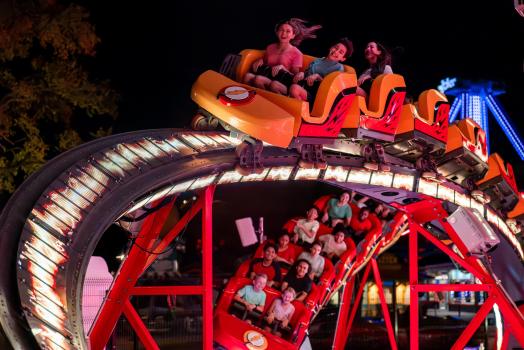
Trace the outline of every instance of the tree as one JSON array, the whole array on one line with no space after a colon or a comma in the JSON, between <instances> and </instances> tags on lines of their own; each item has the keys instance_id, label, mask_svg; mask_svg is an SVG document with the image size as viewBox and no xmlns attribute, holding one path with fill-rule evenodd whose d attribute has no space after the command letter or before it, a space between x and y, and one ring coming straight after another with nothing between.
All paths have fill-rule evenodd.
<instances>
[{"instance_id":1,"label":"tree","mask_svg":"<svg viewBox=\"0 0 524 350\"><path fill-rule=\"evenodd\" d=\"M111 124L117 116L118 95L110 86L108 81L94 80L84 67L93 61L96 45L101 42L89 20L89 12L77 4L60 5L52 1L43 2L21 1L12 10L10 15L0 20L0 192L12 192L23 179L36 170L49 158L90 138L106 135L111 132Z\"/></svg>"}]
</instances>

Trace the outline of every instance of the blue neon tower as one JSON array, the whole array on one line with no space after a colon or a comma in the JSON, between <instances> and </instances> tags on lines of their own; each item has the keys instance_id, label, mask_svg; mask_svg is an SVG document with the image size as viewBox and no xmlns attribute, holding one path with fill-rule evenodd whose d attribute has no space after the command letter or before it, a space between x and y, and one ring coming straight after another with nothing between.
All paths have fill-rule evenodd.
<instances>
[{"instance_id":1,"label":"blue neon tower","mask_svg":"<svg viewBox=\"0 0 524 350\"><path fill-rule=\"evenodd\" d=\"M488 150L489 152L489 137L488 110L489 110L506 135L521 159L524 160L524 145L520 136L516 130L496 97L506 92L491 81L481 81L477 82L465 81L461 81L459 86L455 86L456 79L445 78L441 83L439 90L449 95L456 97L450 109L450 123L458 118L461 119L467 117L471 118L483 128L486 133Z\"/></svg>"}]
</instances>

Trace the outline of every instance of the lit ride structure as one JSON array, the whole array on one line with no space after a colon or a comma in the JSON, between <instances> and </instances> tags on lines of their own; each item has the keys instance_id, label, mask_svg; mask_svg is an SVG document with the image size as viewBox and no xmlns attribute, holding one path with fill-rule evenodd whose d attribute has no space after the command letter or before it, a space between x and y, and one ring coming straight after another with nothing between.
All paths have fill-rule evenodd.
<instances>
[{"instance_id":1,"label":"lit ride structure","mask_svg":"<svg viewBox=\"0 0 524 350\"><path fill-rule=\"evenodd\" d=\"M0 277L0 305L2 326L14 348L73 349L103 349L120 315L126 317L147 350L159 348L129 299L141 295L201 295L203 299L203 345L205 349L220 347L228 349L299 349L305 340L310 323L334 293L341 292L342 297L333 349L343 349L354 319L367 277L372 270L377 285L391 348L397 348L376 259L402 236L409 236L410 328L410 349L418 349L418 293L430 291L485 291L489 297L452 347L461 350L494 305L498 305L504 320L503 345L512 334L524 346L524 318L492 272L485 256L498 242L490 231L494 230L512 247L521 264L524 254L516 236L518 228L514 221L524 218L524 198L518 193L512 168L497 154L488 155L484 130L470 118L448 125L449 107L445 95L435 90L423 91L416 104L404 104L405 84L402 76L393 74L379 76L373 83L368 101L356 95L356 75L351 67L325 76L313 105L236 82L264 52L246 49L237 57L226 62L221 72L207 71L197 78L190 96L201 108L193 124L210 126L220 124L228 131L156 130L133 132L99 139L58 156L29 178L13 196L0 217L0 249L8 267ZM374 227L358 247L351 244L339 263L329 266L303 304L295 302L296 311L290 324L290 336L278 337L229 314L228 310L233 294L248 282L239 270L229 282L214 308L212 294L212 203L215 186L251 181L325 181L341 187L351 187L396 209L394 220L386 232ZM92 325L84 330L82 311L82 287L88 263L101 236L112 223L144 212L130 248ZM202 284L195 286L136 286L137 279L200 210L202 213ZM477 278L478 283L469 285L425 285L418 282L418 238L421 234ZM197 191L199 196L193 207L163 236L159 238L160 227L165 223L177 195L187 191ZM359 286L355 285L355 275L362 270L364 275ZM266 288L269 303L278 293ZM473 231L481 232L474 242L471 237ZM474 222L477 226L463 226L465 222ZM305 56L305 65L314 58Z\"/></svg>"}]
</instances>

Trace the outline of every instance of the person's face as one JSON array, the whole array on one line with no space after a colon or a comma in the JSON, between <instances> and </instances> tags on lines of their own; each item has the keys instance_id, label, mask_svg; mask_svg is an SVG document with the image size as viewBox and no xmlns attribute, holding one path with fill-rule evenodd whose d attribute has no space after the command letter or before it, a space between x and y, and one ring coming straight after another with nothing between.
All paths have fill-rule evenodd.
<instances>
[{"instance_id":1,"label":"person's face","mask_svg":"<svg viewBox=\"0 0 524 350\"><path fill-rule=\"evenodd\" d=\"M369 215L369 211L365 210L363 210L362 212L361 210L359 217L360 221L363 221L367 219Z\"/></svg>"},{"instance_id":2,"label":"person's face","mask_svg":"<svg viewBox=\"0 0 524 350\"><path fill-rule=\"evenodd\" d=\"M317 208L312 208L307 212L307 216L308 220L316 220L318 217L318 213L316 209Z\"/></svg>"},{"instance_id":3,"label":"person's face","mask_svg":"<svg viewBox=\"0 0 524 350\"><path fill-rule=\"evenodd\" d=\"M259 291L263 290L265 288L267 281L265 278L261 277L257 277L253 282L253 289L258 292Z\"/></svg>"},{"instance_id":4,"label":"person's face","mask_svg":"<svg viewBox=\"0 0 524 350\"><path fill-rule=\"evenodd\" d=\"M380 204L376 206L375 211L376 214L381 214L383 212L384 208L385 207L381 204Z\"/></svg>"},{"instance_id":5,"label":"person's face","mask_svg":"<svg viewBox=\"0 0 524 350\"><path fill-rule=\"evenodd\" d=\"M321 251L322 248L318 244L314 244L310 249L310 253L313 257L314 256L318 255Z\"/></svg>"},{"instance_id":6,"label":"person's face","mask_svg":"<svg viewBox=\"0 0 524 350\"><path fill-rule=\"evenodd\" d=\"M283 24L278 28L277 32L277 36L279 40L280 43L288 43L293 39L295 38L295 34L292 26L288 24Z\"/></svg>"},{"instance_id":7,"label":"person's face","mask_svg":"<svg viewBox=\"0 0 524 350\"><path fill-rule=\"evenodd\" d=\"M342 193L339 199L341 203L345 204L348 203L349 199L350 199L350 195L346 192Z\"/></svg>"},{"instance_id":8,"label":"person's face","mask_svg":"<svg viewBox=\"0 0 524 350\"><path fill-rule=\"evenodd\" d=\"M366 59L371 62L376 62L377 58L382 54L382 52L379 48L376 42L369 42L367 46L364 53Z\"/></svg>"},{"instance_id":9,"label":"person's face","mask_svg":"<svg viewBox=\"0 0 524 350\"><path fill-rule=\"evenodd\" d=\"M290 239L288 235L282 235L279 239L279 246L282 247L286 247L289 243Z\"/></svg>"},{"instance_id":10,"label":"person's face","mask_svg":"<svg viewBox=\"0 0 524 350\"><path fill-rule=\"evenodd\" d=\"M283 299L284 303L290 303L294 299L293 295L294 294L288 291L285 291L282 296L282 301Z\"/></svg>"},{"instance_id":11,"label":"person's face","mask_svg":"<svg viewBox=\"0 0 524 350\"><path fill-rule=\"evenodd\" d=\"M341 243L344 239L344 233L342 232L337 232L335 235L335 242L337 243Z\"/></svg>"},{"instance_id":12,"label":"person's face","mask_svg":"<svg viewBox=\"0 0 524 350\"><path fill-rule=\"evenodd\" d=\"M328 59L334 61L341 62L345 60L346 58L347 49L343 44L339 43L336 44L330 48L328 56Z\"/></svg>"},{"instance_id":13,"label":"person's face","mask_svg":"<svg viewBox=\"0 0 524 350\"><path fill-rule=\"evenodd\" d=\"M297 266L297 272L296 276L300 278L304 276L308 273L309 267L307 263L305 262L300 262Z\"/></svg>"},{"instance_id":14,"label":"person's face","mask_svg":"<svg viewBox=\"0 0 524 350\"><path fill-rule=\"evenodd\" d=\"M264 250L264 257L268 260L273 260L275 258L276 254L275 249L272 247L270 247Z\"/></svg>"}]
</instances>

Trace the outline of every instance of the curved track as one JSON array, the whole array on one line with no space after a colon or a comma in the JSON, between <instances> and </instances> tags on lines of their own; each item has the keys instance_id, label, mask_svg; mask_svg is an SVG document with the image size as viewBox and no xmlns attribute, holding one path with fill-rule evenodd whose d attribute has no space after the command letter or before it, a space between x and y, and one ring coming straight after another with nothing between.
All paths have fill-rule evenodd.
<instances>
[{"instance_id":1,"label":"curved track","mask_svg":"<svg viewBox=\"0 0 524 350\"><path fill-rule=\"evenodd\" d=\"M188 190L200 189L212 184L225 184L233 182L254 181L318 180L363 183L416 191L423 183L413 168L394 167L391 173L370 172L361 168L363 161L360 157L331 152L325 155L329 166L327 170L297 168L298 154L284 149L268 147L263 152L264 173L242 176L233 169L237 160L235 152L236 141L220 133L198 133L180 130L153 130L116 135L89 143L55 158L27 180L13 196L0 217L0 250L8 264L0 276L0 302L2 306L1 323L14 348L27 349L38 347L54 349L88 349L82 324L81 303L83 280L89 259L105 230L120 216L145 202ZM450 184L452 189L461 192L458 186ZM501 231L510 230L501 226Z\"/></svg>"}]
</instances>

